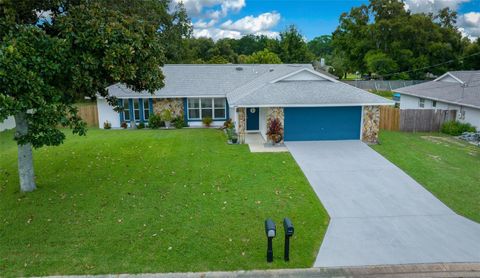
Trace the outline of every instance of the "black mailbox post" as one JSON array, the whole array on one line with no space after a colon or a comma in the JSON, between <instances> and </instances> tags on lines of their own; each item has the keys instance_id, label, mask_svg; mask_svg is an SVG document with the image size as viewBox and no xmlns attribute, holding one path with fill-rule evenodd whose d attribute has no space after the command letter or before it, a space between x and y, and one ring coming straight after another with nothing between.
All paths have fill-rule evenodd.
<instances>
[{"instance_id":1,"label":"black mailbox post","mask_svg":"<svg viewBox=\"0 0 480 278\"><path fill-rule=\"evenodd\" d=\"M268 243L267 248L267 262L272 262L273 260L273 251L272 240L276 235L276 228L275 224L271 219L267 219L265 222L265 230L267 238Z\"/></svg>"},{"instance_id":2,"label":"black mailbox post","mask_svg":"<svg viewBox=\"0 0 480 278\"><path fill-rule=\"evenodd\" d=\"M289 218L284 218L283 224L285 233L285 240L284 259L285 261L289 261L289 253L290 237L293 236L294 230L293 224Z\"/></svg>"}]
</instances>

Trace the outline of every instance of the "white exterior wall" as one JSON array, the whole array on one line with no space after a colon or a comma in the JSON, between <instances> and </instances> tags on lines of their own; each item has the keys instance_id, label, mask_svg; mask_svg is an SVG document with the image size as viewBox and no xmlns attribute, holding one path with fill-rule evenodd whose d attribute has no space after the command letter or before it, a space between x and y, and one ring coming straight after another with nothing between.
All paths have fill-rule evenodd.
<instances>
[{"instance_id":1,"label":"white exterior wall","mask_svg":"<svg viewBox=\"0 0 480 278\"><path fill-rule=\"evenodd\" d=\"M15 128L15 121L13 116L9 116L5 121L1 122L0 123L0 132L9 129L11 129Z\"/></svg>"},{"instance_id":2,"label":"white exterior wall","mask_svg":"<svg viewBox=\"0 0 480 278\"><path fill-rule=\"evenodd\" d=\"M204 127L204 125L202 121L188 121L189 128L190 127ZM212 127L219 127L223 126L224 122L225 121L213 121L211 124Z\"/></svg>"},{"instance_id":3,"label":"white exterior wall","mask_svg":"<svg viewBox=\"0 0 480 278\"><path fill-rule=\"evenodd\" d=\"M261 107L260 109L259 107L259 125L260 133L266 142L267 140L267 134L266 136L267 128L267 118L266 120L267 114L267 110L268 108Z\"/></svg>"},{"instance_id":4,"label":"white exterior wall","mask_svg":"<svg viewBox=\"0 0 480 278\"><path fill-rule=\"evenodd\" d=\"M457 119L461 122L466 122L471 124L477 128L477 130L480 130L480 109L478 109L467 107L462 107L461 109L457 111ZM459 118L461 117L461 110L465 111L465 118L463 119Z\"/></svg>"},{"instance_id":5,"label":"white exterior wall","mask_svg":"<svg viewBox=\"0 0 480 278\"><path fill-rule=\"evenodd\" d=\"M453 104L437 101L436 107L433 107L433 101L425 98L425 104L423 108L419 107L419 97L411 96L402 94L400 100L400 109L429 109L452 110L457 110L457 120L466 123L470 123L478 129L480 129L480 109L471 108ZM465 116L466 117L462 118L462 111L465 111Z\"/></svg>"},{"instance_id":6,"label":"white exterior wall","mask_svg":"<svg viewBox=\"0 0 480 278\"><path fill-rule=\"evenodd\" d=\"M97 106L99 123L99 127L103 130L104 123L108 120L111 124L112 128L120 128L120 116L118 112L114 111L112 106L109 105L105 99L100 99L99 97L97 100Z\"/></svg>"}]
</instances>

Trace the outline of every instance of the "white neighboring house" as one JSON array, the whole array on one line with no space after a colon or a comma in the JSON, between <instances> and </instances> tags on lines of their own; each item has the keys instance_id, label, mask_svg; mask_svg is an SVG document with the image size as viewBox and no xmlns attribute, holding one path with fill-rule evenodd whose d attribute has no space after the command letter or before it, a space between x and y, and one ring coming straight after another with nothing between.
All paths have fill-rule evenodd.
<instances>
[{"instance_id":1,"label":"white neighboring house","mask_svg":"<svg viewBox=\"0 0 480 278\"><path fill-rule=\"evenodd\" d=\"M450 71L432 81L397 89L393 91L401 94L400 101L400 109L432 109L453 110L457 110L457 120L466 123L470 123L478 129L480 129L480 71Z\"/></svg>"},{"instance_id":2,"label":"white neighboring house","mask_svg":"<svg viewBox=\"0 0 480 278\"><path fill-rule=\"evenodd\" d=\"M0 123L0 132L6 130L15 128L15 124L14 117L10 116L5 121L1 122Z\"/></svg>"}]
</instances>

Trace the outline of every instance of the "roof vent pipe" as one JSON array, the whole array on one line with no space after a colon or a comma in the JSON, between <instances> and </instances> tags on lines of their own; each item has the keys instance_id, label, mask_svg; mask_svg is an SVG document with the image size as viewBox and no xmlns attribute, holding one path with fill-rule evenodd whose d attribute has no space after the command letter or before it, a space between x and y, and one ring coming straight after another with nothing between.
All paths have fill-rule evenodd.
<instances>
[{"instance_id":1,"label":"roof vent pipe","mask_svg":"<svg viewBox=\"0 0 480 278\"><path fill-rule=\"evenodd\" d=\"M238 71L242 71L244 69L241 67L236 67L237 72Z\"/></svg>"}]
</instances>

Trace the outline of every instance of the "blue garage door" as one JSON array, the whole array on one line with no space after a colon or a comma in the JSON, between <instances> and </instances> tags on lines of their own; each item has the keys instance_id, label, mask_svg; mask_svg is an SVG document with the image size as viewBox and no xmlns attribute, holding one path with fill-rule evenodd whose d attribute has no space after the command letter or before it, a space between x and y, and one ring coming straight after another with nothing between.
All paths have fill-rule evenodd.
<instances>
[{"instance_id":1,"label":"blue garage door","mask_svg":"<svg viewBox=\"0 0 480 278\"><path fill-rule=\"evenodd\" d=\"M353 139L358 140L360 136L361 106L353 107L316 107L294 108L285 108L284 131L285 141L301 141L324 140L346 140Z\"/></svg>"}]
</instances>

